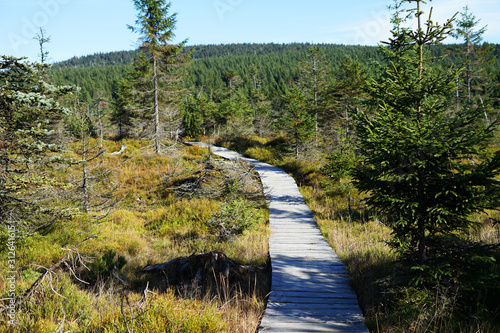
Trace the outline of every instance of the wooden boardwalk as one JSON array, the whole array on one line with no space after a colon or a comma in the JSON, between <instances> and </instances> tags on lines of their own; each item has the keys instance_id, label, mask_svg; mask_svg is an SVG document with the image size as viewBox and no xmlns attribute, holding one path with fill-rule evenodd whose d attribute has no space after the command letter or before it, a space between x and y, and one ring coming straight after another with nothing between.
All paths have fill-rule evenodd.
<instances>
[{"instance_id":1,"label":"wooden boardwalk","mask_svg":"<svg viewBox=\"0 0 500 333\"><path fill-rule=\"evenodd\" d=\"M269 240L269 247L272 270L272 287L264 317L259 328L259 332L339 332L368 333L356 295L349 284L349 276L342 262L323 237L293 178L277 167L249 158L224 148L212 146L213 153L228 159L242 159L252 163L259 174L269 199L270 227L272 234ZM201 143L192 143L206 146Z\"/></svg>"}]
</instances>

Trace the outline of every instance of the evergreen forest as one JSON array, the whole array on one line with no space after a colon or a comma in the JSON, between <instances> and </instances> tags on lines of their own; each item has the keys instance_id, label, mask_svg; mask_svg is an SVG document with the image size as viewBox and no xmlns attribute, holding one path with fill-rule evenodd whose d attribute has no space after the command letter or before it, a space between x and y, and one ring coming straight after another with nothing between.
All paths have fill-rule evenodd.
<instances>
[{"instance_id":1,"label":"evergreen forest","mask_svg":"<svg viewBox=\"0 0 500 333\"><path fill-rule=\"evenodd\" d=\"M378 47L372 46L359 46L348 45L296 43L292 44L238 44L185 46L184 52L189 53L193 61L188 76L185 81L186 86L198 90L202 90L214 94L227 86L226 77L227 73L233 73L242 79L242 88L249 95L253 85L252 65L258 69L258 84L263 93L270 99L280 96L291 83L297 82L300 76L299 63L307 59L308 47L317 46L322 52L328 66L328 73L332 78L337 72L346 58L356 59L370 71L375 71L371 63L384 61ZM110 98L113 88L113 82L118 81L125 75L139 51L123 51L101 54L97 54L74 58L51 65L50 77L58 84L75 84L82 88L81 101L89 101L99 91L104 91ZM494 77L498 77L500 70L500 45L491 44L491 55L495 60L489 69ZM433 47L432 53L437 56L460 46L451 44ZM459 55L450 55L445 61L458 65L462 64Z\"/></svg>"}]
</instances>

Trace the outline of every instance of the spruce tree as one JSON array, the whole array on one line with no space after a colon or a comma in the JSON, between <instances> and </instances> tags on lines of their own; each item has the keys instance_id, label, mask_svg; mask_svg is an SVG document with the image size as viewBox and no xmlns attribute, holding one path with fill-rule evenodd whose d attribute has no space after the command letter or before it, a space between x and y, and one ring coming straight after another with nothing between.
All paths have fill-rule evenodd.
<instances>
[{"instance_id":1,"label":"spruce tree","mask_svg":"<svg viewBox=\"0 0 500 333\"><path fill-rule=\"evenodd\" d=\"M457 40L462 40L462 44L457 47L458 56L464 61L464 70L457 82L457 100L466 100L467 104L476 103L483 103L487 93L487 86L492 83L487 71L493 60L493 50L491 45L485 44L481 44L483 40L483 36L486 31L486 26L479 29L478 25L480 21L472 14L466 6L457 21L453 35Z\"/></svg>"},{"instance_id":2,"label":"spruce tree","mask_svg":"<svg viewBox=\"0 0 500 333\"><path fill-rule=\"evenodd\" d=\"M136 26L128 26L131 30L141 34L141 46L142 54L135 62L132 77L137 103L146 120L153 125L152 137L155 153L160 154L162 146L161 142L164 132L178 133L182 121L177 104L183 76L183 69L189 58L189 54L181 54L183 47L187 41L176 44L172 44L175 26L177 20L176 13L169 15L171 3L164 0L132 0L138 12Z\"/></svg>"},{"instance_id":3,"label":"spruce tree","mask_svg":"<svg viewBox=\"0 0 500 333\"><path fill-rule=\"evenodd\" d=\"M111 108L110 120L113 125L117 126L118 130L118 137L122 138L127 136L134 123L135 114L130 104L131 87L128 81L123 78L121 81L115 82L113 86Z\"/></svg>"},{"instance_id":4,"label":"spruce tree","mask_svg":"<svg viewBox=\"0 0 500 333\"><path fill-rule=\"evenodd\" d=\"M51 134L50 123L61 117L66 111L56 99L73 91L74 87L65 86L59 87L51 85L43 80L42 70L47 66L28 62L21 58L6 56L0 56L0 224L16 222L19 228L24 228L32 231L50 225L60 214L57 209L51 210L57 205L51 203L54 199L51 192L57 184L53 184L48 176L51 169L58 164L57 154L64 148L51 142Z\"/></svg>"},{"instance_id":5,"label":"spruce tree","mask_svg":"<svg viewBox=\"0 0 500 333\"><path fill-rule=\"evenodd\" d=\"M243 135L249 135L253 130L253 113L246 94L241 90L237 90L233 87L221 102L219 106L218 115L217 117L222 120L218 124L225 124L226 132L226 137L230 135L234 136Z\"/></svg>"},{"instance_id":6,"label":"spruce tree","mask_svg":"<svg viewBox=\"0 0 500 333\"><path fill-rule=\"evenodd\" d=\"M183 103L183 121L184 133L185 135L195 137L199 135L205 135L213 128L216 123L215 116L218 110L216 103L209 98L206 94L201 91L198 93L185 96Z\"/></svg>"},{"instance_id":7,"label":"spruce tree","mask_svg":"<svg viewBox=\"0 0 500 333\"><path fill-rule=\"evenodd\" d=\"M366 97L364 93L364 89L367 76L366 71L360 63L358 59L353 59L346 56L343 60L339 68L336 73L334 81L328 86L327 95L332 102L325 109L325 116L322 120L323 126L326 127L325 132L329 137L330 140L326 142L326 151L329 152L333 150L337 152L341 151L347 141L353 143L354 136L352 114L360 105L362 100ZM346 149L351 151L352 149Z\"/></svg>"},{"instance_id":8,"label":"spruce tree","mask_svg":"<svg viewBox=\"0 0 500 333\"><path fill-rule=\"evenodd\" d=\"M253 90L251 93L251 101L253 113L253 126L257 135L261 137L268 136L270 135L272 126L275 125L275 120L272 115L273 108L272 107L272 102L267 99L263 93L259 90Z\"/></svg>"},{"instance_id":9,"label":"spruce tree","mask_svg":"<svg viewBox=\"0 0 500 333\"><path fill-rule=\"evenodd\" d=\"M356 187L368 194L367 203L386 217L393 232L395 246L410 253L421 264L425 263L432 254L432 241L467 230L472 225L471 214L498 207L500 192L498 182L493 178L500 172L500 155L487 156L483 154L493 137L498 122L485 123L482 106L455 108L453 94L459 73L455 70L442 66L442 58L434 58L429 55L429 46L439 45L452 31L452 19L441 25L433 22L431 15L426 19L421 8L424 1L420 0L398 0L393 21L395 25L392 38L382 50L389 65L381 65L381 78L368 81L368 108L357 113L357 131L361 163L355 173ZM408 18L416 20L414 29L403 27L404 19L400 16L404 11L404 5L416 5L409 12ZM471 163L468 156L476 156L476 163Z\"/></svg>"},{"instance_id":10,"label":"spruce tree","mask_svg":"<svg viewBox=\"0 0 500 333\"><path fill-rule=\"evenodd\" d=\"M299 69L302 75L300 79L300 84L308 101L308 106L310 111L313 116L315 131L316 135L319 130L319 125L322 111L325 99L325 91L328 84L328 74L329 70L326 58L322 50L317 46L310 46L307 51L307 60L300 62Z\"/></svg>"},{"instance_id":11,"label":"spruce tree","mask_svg":"<svg viewBox=\"0 0 500 333\"><path fill-rule=\"evenodd\" d=\"M284 97L284 112L281 121L281 125L285 130L291 139L291 144L293 147L295 158L298 159L301 150L307 142L311 139L315 132L315 127L314 116L309 113L308 111L306 98L301 90L298 87L294 86L288 90Z\"/></svg>"},{"instance_id":12,"label":"spruce tree","mask_svg":"<svg viewBox=\"0 0 500 333\"><path fill-rule=\"evenodd\" d=\"M335 81L328 87L327 94L334 102L325 110L329 111L325 114L324 126L328 128L328 137L324 145L324 150L327 154L325 164L321 167L321 172L329 177L330 183L330 192L335 195L343 194L347 196L349 218L351 218L352 209L351 200L351 190L353 186L351 178L351 173L356 164L355 144L356 138L353 126L352 115L359 106L363 97L362 91L366 81L366 72L357 59L353 59L346 56L340 66L336 73Z\"/></svg>"}]
</instances>

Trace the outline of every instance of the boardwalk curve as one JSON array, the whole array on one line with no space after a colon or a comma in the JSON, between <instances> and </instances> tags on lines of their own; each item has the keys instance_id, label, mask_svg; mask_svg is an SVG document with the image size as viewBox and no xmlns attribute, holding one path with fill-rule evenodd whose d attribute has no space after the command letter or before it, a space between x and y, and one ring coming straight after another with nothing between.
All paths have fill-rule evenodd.
<instances>
[{"instance_id":1,"label":"boardwalk curve","mask_svg":"<svg viewBox=\"0 0 500 333\"><path fill-rule=\"evenodd\" d=\"M337 332L368 333L356 295L349 284L349 276L342 262L323 237L293 178L281 169L254 159L244 157L236 152L220 147L212 146L213 153L228 159L243 159L253 164L260 177L265 190L269 197L269 214L271 234L269 243L272 271L272 286L265 313L259 328L259 332ZM205 143L189 143L207 147Z\"/></svg>"}]
</instances>

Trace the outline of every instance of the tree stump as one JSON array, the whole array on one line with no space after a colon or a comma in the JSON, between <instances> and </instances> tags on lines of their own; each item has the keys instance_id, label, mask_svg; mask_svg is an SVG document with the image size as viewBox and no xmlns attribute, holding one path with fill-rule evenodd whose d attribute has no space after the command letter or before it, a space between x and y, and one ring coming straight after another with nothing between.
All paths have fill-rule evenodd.
<instances>
[{"instance_id":1,"label":"tree stump","mask_svg":"<svg viewBox=\"0 0 500 333\"><path fill-rule=\"evenodd\" d=\"M140 272L149 275L150 287L160 290L164 290L170 287L177 287L178 291L181 287L199 288L206 293L222 286L226 287L231 290L246 293L251 293L256 292L265 296L269 290L270 280L270 276L268 267L241 265L228 257L224 253L217 251L211 251L206 253L196 254L186 257L179 257L164 263L150 265L143 268Z\"/></svg>"}]
</instances>

